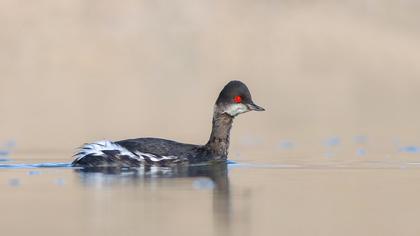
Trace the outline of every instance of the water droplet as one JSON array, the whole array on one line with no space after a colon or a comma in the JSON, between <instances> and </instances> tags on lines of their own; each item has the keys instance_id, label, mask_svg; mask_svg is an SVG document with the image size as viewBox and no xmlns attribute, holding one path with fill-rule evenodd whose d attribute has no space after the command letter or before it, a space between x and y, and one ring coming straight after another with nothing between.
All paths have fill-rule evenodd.
<instances>
[{"instance_id":1,"label":"water droplet","mask_svg":"<svg viewBox=\"0 0 420 236\"><path fill-rule=\"evenodd\" d=\"M213 189L215 185L214 186L214 182L211 179L207 178L199 178L195 180L194 179L193 184L192 182L193 188L201 190L206 189Z\"/></svg>"},{"instance_id":2,"label":"water droplet","mask_svg":"<svg viewBox=\"0 0 420 236\"><path fill-rule=\"evenodd\" d=\"M341 142L339 137L332 137L330 138L325 141L325 145L328 147L331 147L338 146L340 143Z\"/></svg>"},{"instance_id":3,"label":"water droplet","mask_svg":"<svg viewBox=\"0 0 420 236\"><path fill-rule=\"evenodd\" d=\"M366 150L363 148L358 148L356 151L356 155L358 156L362 156L366 155Z\"/></svg>"},{"instance_id":4,"label":"water droplet","mask_svg":"<svg viewBox=\"0 0 420 236\"><path fill-rule=\"evenodd\" d=\"M279 146L283 149L289 150L294 148L294 143L292 141L286 140L282 140L281 142L280 140Z\"/></svg>"},{"instance_id":5,"label":"water droplet","mask_svg":"<svg viewBox=\"0 0 420 236\"><path fill-rule=\"evenodd\" d=\"M19 187L20 185L20 180L15 178L14 179L10 179L9 182L9 186L14 187Z\"/></svg>"},{"instance_id":6,"label":"water droplet","mask_svg":"<svg viewBox=\"0 0 420 236\"><path fill-rule=\"evenodd\" d=\"M411 153L420 153L420 147L416 146L403 146L405 147L400 147L399 150L400 152Z\"/></svg>"},{"instance_id":7,"label":"water droplet","mask_svg":"<svg viewBox=\"0 0 420 236\"><path fill-rule=\"evenodd\" d=\"M28 175L32 176L33 175L38 175L42 173L39 171L30 171L29 170Z\"/></svg>"}]
</instances>

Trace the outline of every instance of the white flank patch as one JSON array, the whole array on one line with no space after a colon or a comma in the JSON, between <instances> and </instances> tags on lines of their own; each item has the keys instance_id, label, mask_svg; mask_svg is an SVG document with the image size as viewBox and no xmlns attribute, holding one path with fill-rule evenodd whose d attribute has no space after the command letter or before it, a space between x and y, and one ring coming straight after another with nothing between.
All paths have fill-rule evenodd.
<instances>
[{"instance_id":1,"label":"white flank patch","mask_svg":"<svg viewBox=\"0 0 420 236\"><path fill-rule=\"evenodd\" d=\"M153 154L140 152L141 151L137 151L134 153L140 157L138 158L140 158L144 160L146 158L150 160L150 161L157 162L164 160L174 160L178 158L175 156L157 156Z\"/></svg>"},{"instance_id":2,"label":"white flank patch","mask_svg":"<svg viewBox=\"0 0 420 236\"><path fill-rule=\"evenodd\" d=\"M128 150L122 146L107 140L104 140L93 143L86 144L80 148L76 156L75 157L75 161L78 161L86 156L90 155L97 156L107 156L103 151L118 151L120 155L124 156L138 160L149 160L154 162L158 162L164 160L175 160L178 158L175 156L159 156L149 153L145 153L138 151L132 152Z\"/></svg>"},{"instance_id":3,"label":"white flank patch","mask_svg":"<svg viewBox=\"0 0 420 236\"><path fill-rule=\"evenodd\" d=\"M98 142L86 144L80 148L78 154L75 156L77 161L88 155L98 156L102 156L106 154L102 151L110 151L114 150L119 151L121 155L128 156L128 157L138 159L138 157L131 152L129 151L125 148L113 142L107 140L103 140Z\"/></svg>"}]
</instances>

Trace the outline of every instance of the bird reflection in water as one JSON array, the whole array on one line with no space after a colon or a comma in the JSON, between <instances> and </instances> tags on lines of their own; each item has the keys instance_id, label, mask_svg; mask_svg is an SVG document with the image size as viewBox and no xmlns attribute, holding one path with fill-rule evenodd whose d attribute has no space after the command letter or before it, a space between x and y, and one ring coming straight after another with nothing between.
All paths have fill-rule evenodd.
<instances>
[{"instance_id":1,"label":"bird reflection in water","mask_svg":"<svg viewBox=\"0 0 420 236\"><path fill-rule=\"evenodd\" d=\"M228 164L224 162L201 165L185 165L173 167L154 167L128 168L106 167L87 167L75 170L79 175L81 183L85 186L107 186L124 185L128 184L133 185L149 185L154 187L163 187L168 186L166 181L161 180L195 178L198 180L205 177L213 183L211 185L205 184L202 188L212 188L213 215L214 217L215 229L219 230L218 234L228 234L229 228L231 221L231 212L230 191L228 173Z\"/></svg>"}]
</instances>

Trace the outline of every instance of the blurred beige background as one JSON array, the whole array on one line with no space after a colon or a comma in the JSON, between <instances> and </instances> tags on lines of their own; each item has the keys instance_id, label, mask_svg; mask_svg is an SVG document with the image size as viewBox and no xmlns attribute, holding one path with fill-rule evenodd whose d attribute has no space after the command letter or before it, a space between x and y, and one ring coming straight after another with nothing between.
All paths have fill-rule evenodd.
<instances>
[{"instance_id":1,"label":"blurred beige background","mask_svg":"<svg viewBox=\"0 0 420 236\"><path fill-rule=\"evenodd\" d=\"M0 151L7 140L15 140L17 145L11 162L5 162L0 173L0 208L6 213L0 214L1 232L5 235L111 235L167 235L174 232L184 235L235 235L418 235L420 153L398 153L398 145L420 146L420 1L410 0L283 1L265 0L200 1L194 0L107 1L91 0L40 0L34 1L0 0ZM221 88L231 79L239 79L248 84L256 103L266 108L267 112L246 114L235 120L229 158L245 165L229 166L229 176L219 176L230 183L223 189L195 189L197 178L149 178L145 175L85 176L68 168L22 168L14 163L39 163L69 162L76 147L85 142L103 139L115 140L147 136L162 137L192 143L206 143L210 130L213 104ZM325 143L330 137L337 137L341 144L330 148ZM281 140L290 140L295 148L279 148ZM368 137L366 143L355 143L354 136ZM357 155L357 149L366 150L366 155Z\"/></svg>"},{"instance_id":2,"label":"blurred beige background","mask_svg":"<svg viewBox=\"0 0 420 236\"><path fill-rule=\"evenodd\" d=\"M256 102L267 108L267 112L243 115L235 122L233 146L238 144L243 136L254 135L261 137L268 146L273 147L280 139L291 138L311 143L331 135L349 136L363 134L387 142L397 135L403 142L420 143L420 110L417 105L420 98L420 26L420 3L416 1L191 1L184 0L164 1L53 1L49 0L33 1L2 0L0 6L0 141L17 140L17 152L64 152L69 155L81 143L102 139L121 139L146 136L156 136L194 143L203 143L208 139L213 104L220 90L229 80L239 79L248 84Z\"/></svg>"}]
</instances>

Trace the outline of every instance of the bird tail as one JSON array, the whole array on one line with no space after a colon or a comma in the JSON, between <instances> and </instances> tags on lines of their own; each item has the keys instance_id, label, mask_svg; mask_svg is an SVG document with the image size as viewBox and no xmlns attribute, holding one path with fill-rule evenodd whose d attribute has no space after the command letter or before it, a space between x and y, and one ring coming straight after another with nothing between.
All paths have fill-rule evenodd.
<instances>
[{"instance_id":1,"label":"bird tail","mask_svg":"<svg viewBox=\"0 0 420 236\"><path fill-rule=\"evenodd\" d=\"M72 163L73 166L113 166L117 165L120 166L138 166L140 163L139 157L135 154L122 146L114 142L105 140L92 143L88 143L79 148L76 154L74 155L75 159Z\"/></svg>"}]
</instances>

